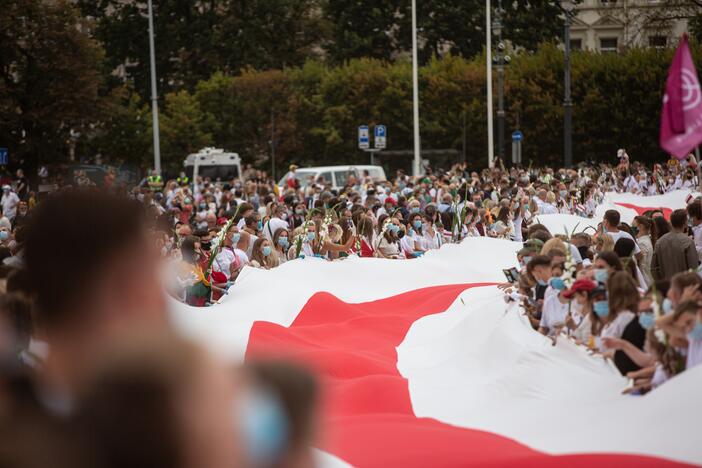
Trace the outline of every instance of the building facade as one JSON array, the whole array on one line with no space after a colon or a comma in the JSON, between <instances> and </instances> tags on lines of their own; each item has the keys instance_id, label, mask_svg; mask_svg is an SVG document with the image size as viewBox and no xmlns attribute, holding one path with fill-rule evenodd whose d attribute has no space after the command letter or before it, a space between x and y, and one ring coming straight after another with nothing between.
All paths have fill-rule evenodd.
<instances>
[{"instance_id":1,"label":"building facade","mask_svg":"<svg viewBox=\"0 0 702 468\"><path fill-rule=\"evenodd\" d=\"M592 50L607 53L614 53L634 47L657 47L661 48L673 46L677 43L682 33L687 31L689 19L699 11L699 7L693 2L684 0L582 0L576 8L576 14L572 21L571 34L571 48Z\"/></svg>"}]
</instances>

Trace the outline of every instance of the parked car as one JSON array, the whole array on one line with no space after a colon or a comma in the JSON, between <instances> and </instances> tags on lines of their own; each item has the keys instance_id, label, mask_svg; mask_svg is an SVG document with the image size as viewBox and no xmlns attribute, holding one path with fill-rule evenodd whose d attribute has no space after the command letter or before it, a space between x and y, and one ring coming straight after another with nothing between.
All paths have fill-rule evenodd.
<instances>
[{"instance_id":1,"label":"parked car","mask_svg":"<svg viewBox=\"0 0 702 468\"><path fill-rule=\"evenodd\" d=\"M354 175L358 181L362 180L366 171L374 182L385 181L386 177L384 170L381 166L359 165L354 166L330 166L299 168L296 171L296 177L299 181L301 187L306 187L310 180L310 175L315 182L321 178L327 183L331 184L333 189L342 189L346 184L350 175ZM289 172L280 179L278 184L281 188L285 187Z\"/></svg>"}]
</instances>

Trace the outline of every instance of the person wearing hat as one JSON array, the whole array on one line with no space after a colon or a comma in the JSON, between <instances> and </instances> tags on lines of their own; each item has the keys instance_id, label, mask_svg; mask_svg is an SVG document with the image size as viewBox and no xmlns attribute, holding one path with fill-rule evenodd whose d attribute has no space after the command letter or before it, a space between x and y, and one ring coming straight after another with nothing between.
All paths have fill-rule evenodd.
<instances>
[{"instance_id":1,"label":"person wearing hat","mask_svg":"<svg viewBox=\"0 0 702 468\"><path fill-rule=\"evenodd\" d=\"M296 190L300 188L300 184L297 178L296 173L298 166L292 163L289 167L289 171L286 179L286 183L288 188Z\"/></svg>"},{"instance_id":2,"label":"person wearing hat","mask_svg":"<svg viewBox=\"0 0 702 468\"><path fill-rule=\"evenodd\" d=\"M602 286L598 291L598 284L594 281L583 278L574 282L570 289L563 292L563 297L571 301L570 313L566 321L566 325L570 331L571 336L581 343L587 343L591 335L591 324L589 316L592 311L592 298L596 291L607 293Z\"/></svg>"},{"instance_id":3,"label":"person wearing hat","mask_svg":"<svg viewBox=\"0 0 702 468\"><path fill-rule=\"evenodd\" d=\"M17 208L20 200L17 194L13 192L10 185L2 185L3 194L0 200L0 205L2 208L3 215L11 222L13 221L15 217L17 212Z\"/></svg>"}]
</instances>

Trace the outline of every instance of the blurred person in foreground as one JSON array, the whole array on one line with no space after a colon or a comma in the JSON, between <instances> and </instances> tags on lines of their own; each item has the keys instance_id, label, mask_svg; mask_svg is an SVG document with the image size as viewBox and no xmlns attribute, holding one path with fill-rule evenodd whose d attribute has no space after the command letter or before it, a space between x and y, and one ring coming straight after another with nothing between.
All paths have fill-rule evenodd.
<instances>
[{"instance_id":1,"label":"blurred person in foreground","mask_svg":"<svg viewBox=\"0 0 702 468\"><path fill-rule=\"evenodd\" d=\"M128 342L118 341L105 346L105 351L93 359L77 391L73 426L79 436L88 466L92 468L232 468L245 466L240 455L240 436L237 422L241 419L239 388L242 379L234 379L226 365L198 346L167 332L150 332L132 336Z\"/></svg>"},{"instance_id":2,"label":"blurred person in foreground","mask_svg":"<svg viewBox=\"0 0 702 468\"><path fill-rule=\"evenodd\" d=\"M48 343L49 353L38 375L39 392L43 404L55 414L70 415L74 388L88 360L99 352L103 343L118 336L125 336L137 329L166 328L166 302L159 276L158 251L148 241L143 210L138 202L97 192L65 192L50 198L38 206L28 227L25 248L25 264L29 275L36 280L32 283L36 324Z\"/></svg>"}]
</instances>

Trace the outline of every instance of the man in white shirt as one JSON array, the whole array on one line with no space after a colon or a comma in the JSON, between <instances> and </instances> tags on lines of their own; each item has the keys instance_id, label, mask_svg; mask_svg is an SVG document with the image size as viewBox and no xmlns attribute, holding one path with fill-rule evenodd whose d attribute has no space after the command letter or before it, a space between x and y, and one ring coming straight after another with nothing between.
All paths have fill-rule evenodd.
<instances>
[{"instance_id":1,"label":"man in white shirt","mask_svg":"<svg viewBox=\"0 0 702 468\"><path fill-rule=\"evenodd\" d=\"M287 218L286 209L284 205L280 204L275 207L273 211L273 215L271 219L266 223L263 230L263 234L265 238L272 242L274 235L278 229L288 229L290 224L283 218Z\"/></svg>"},{"instance_id":2,"label":"man in white shirt","mask_svg":"<svg viewBox=\"0 0 702 468\"><path fill-rule=\"evenodd\" d=\"M2 186L3 192L2 198L0 200L0 204L2 207L3 215L11 221L15 218L17 211L17 207L19 203L19 198L16 193L14 193L9 185Z\"/></svg>"},{"instance_id":3,"label":"man in white shirt","mask_svg":"<svg viewBox=\"0 0 702 468\"><path fill-rule=\"evenodd\" d=\"M555 336L565 325L568 313L568 300L562 297L562 292L558 292L549 295L545 295L541 319L539 325L539 332L548 336Z\"/></svg>"},{"instance_id":4,"label":"man in white shirt","mask_svg":"<svg viewBox=\"0 0 702 468\"><path fill-rule=\"evenodd\" d=\"M620 215L618 211L614 210L607 210L604 215L603 220L603 227L606 233L611 236L615 244L621 238L626 238L631 239L634 243L634 255L639 263L642 259L642 254L640 248L633 237L628 232L619 230L618 228L620 221Z\"/></svg>"},{"instance_id":5,"label":"man in white shirt","mask_svg":"<svg viewBox=\"0 0 702 468\"><path fill-rule=\"evenodd\" d=\"M702 258L702 202L698 199L687 205L687 211L691 221L695 246L699 257Z\"/></svg>"}]
</instances>

